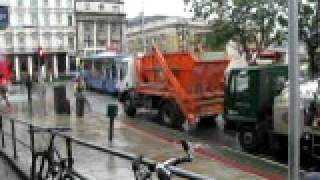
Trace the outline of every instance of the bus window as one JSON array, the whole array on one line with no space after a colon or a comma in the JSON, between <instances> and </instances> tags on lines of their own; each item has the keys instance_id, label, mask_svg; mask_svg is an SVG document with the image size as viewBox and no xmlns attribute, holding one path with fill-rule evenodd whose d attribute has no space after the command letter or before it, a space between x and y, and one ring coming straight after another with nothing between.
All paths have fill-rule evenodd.
<instances>
[{"instance_id":1,"label":"bus window","mask_svg":"<svg viewBox=\"0 0 320 180\"><path fill-rule=\"evenodd\" d=\"M127 71L127 63L123 63L122 65L121 63L120 74L120 80L123 80L125 78Z\"/></svg>"},{"instance_id":2,"label":"bus window","mask_svg":"<svg viewBox=\"0 0 320 180\"><path fill-rule=\"evenodd\" d=\"M112 80L117 80L117 72L116 65L114 64L112 64L111 68L112 76Z\"/></svg>"}]
</instances>

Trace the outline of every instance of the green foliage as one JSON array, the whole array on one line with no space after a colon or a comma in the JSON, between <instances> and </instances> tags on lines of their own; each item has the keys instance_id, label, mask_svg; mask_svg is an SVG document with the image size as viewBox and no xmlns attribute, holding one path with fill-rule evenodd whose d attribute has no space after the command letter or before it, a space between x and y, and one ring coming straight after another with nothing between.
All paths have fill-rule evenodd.
<instances>
[{"instance_id":1,"label":"green foliage","mask_svg":"<svg viewBox=\"0 0 320 180\"><path fill-rule=\"evenodd\" d=\"M206 39L206 43L210 48L215 49L224 49L225 47L225 45L235 33L234 30L236 30L232 27L232 23L230 21L222 20L217 20L212 26L212 32L208 33Z\"/></svg>"},{"instance_id":2,"label":"green foliage","mask_svg":"<svg viewBox=\"0 0 320 180\"><path fill-rule=\"evenodd\" d=\"M196 18L208 18L213 19L214 22L212 28L212 32L209 33L207 42L210 47L222 47L229 40L233 39L237 41L242 45L245 50L249 44L255 43L258 48L262 48L278 41L282 34L276 28L279 18L283 18L280 14L285 11L283 0L207 0L185 0L185 3L190 6Z\"/></svg>"}]
</instances>

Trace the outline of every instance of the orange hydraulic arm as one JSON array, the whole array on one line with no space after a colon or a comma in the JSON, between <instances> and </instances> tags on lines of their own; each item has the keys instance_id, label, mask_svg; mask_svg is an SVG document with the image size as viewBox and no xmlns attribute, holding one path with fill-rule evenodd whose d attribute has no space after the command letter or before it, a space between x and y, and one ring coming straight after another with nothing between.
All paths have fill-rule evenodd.
<instances>
[{"instance_id":1,"label":"orange hydraulic arm","mask_svg":"<svg viewBox=\"0 0 320 180\"><path fill-rule=\"evenodd\" d=\"M155 59L159 62L160 65L165 78L166 78L168 82L173 88L175 94L174 97L177 103L180 107L182 112L186 117L187 120L192 123L195 120L193 111L194 105L192 98L181 85L169 67L167 63L159 49L155 46L153 46L153 50Z\"/></svg>"}]
</instances>

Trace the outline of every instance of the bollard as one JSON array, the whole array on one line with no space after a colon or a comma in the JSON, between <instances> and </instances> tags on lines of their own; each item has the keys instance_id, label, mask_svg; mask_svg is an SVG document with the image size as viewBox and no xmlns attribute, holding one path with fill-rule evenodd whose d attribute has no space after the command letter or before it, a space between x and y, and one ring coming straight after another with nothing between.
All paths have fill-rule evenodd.
<instances>
[{"instance_id":1,"label":"bollard","mask_svg":"<svg viewBox=\"0 0 320 180\"><path fill-rule=\"evenodd\" d=\"M72 151L72 143L70 137L67 137L66 140L66 145L67 153L66 151L67 155L67 168L70 174L71 173L72 173L73 168L73 164Z\"/></svg>"},{"instance_id":2,"label":"bollard","mask_svg":"<svg viewBox=\"0 0 320 180\"><path fill-rule=\"evenodd\" d=\"M31 176L31 179L35 179L36 175L36 156L34 146L34 127L31 125L29 125L30 141L30 148L32 155L32 159L31 174L30 172Z\"/></svg>"},{"instance_id":3,"label":"bollard","mask_svg":"<svg viewBox=\"0 0 320 180\"><path fill-rule=\"evenodd\" d=\"M28 97L28 102L31 103L32 103L32 79L30 75L29 74L26 80L27 91Z\"/></svg>"},{"instance_id":4,"label":"bollard","mask_svg":"<svg viewBox=\"0 0 320 180\"><path fill-rule=\"evenodd\" d=\"M4 117L0 116L0 126L1 134L2 144L2 148L5 148L5 141L4 137L3 124L3 118Z\"/></svg>"},{"instance_id":5,"label":"bollard","mask_svg":"<svg viewBox=\"0 0 320 180\"><path fill-rule=\"evenodd\" d=\"M11 135L12 141L13 154L15 161L17 158L17 153L16 144L16 140L15 125L14 120L11 119L10 121L11 123L11 131L12 131Z\"/></svg>"},{"instance_id":6,"label":"bollard","mask_svg":"<svg viewBox=\"0 0 320 180\"><path fill-rule=\"evenodd\" d=\"M117 117L118 111L118 106L115 104L108 104L107 109L107 117L109 117L109 142L112 142L113 138L114 130L114 122L116 115Z\"/></svg>"}]
</instances>

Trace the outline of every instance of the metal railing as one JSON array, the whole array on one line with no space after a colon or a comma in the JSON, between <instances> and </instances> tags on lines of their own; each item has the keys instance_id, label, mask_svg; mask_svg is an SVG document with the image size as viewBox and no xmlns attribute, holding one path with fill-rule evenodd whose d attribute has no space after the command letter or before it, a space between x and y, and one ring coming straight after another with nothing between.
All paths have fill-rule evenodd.
<instances>
[{"instance_id":1,"label":"metal railing","mask_svg":"<svg viewBox=\"0 0 320 180\"><path fill-rule=\"evenodd\" d=\"M6 152L3 151L7 148L12 148L12 154L5 154L8 156L12 156L13 165L19 157L17 149L17 144L19 144L31 151L32 164L31 165L31 171L29 176L27 174L23 174L24 177L28 177L31 179L35 179L36 175L36 155L35 144L36 146L35 137L35 129L43 127L35 125L31 123L20 120L8 118L7 120L10 122L10 132L5 131L4 126L4 117L0 115L0 126L1 146L2 154ZM117 150L113 148L104 147L75 138L63 133L57 132L55 136L62 138L65 142L67 161L67 168L68 172L72 172L73 175L82 180L86 180L90 178L88 178L73 169L73 163L74 161L72 147L76 145L88 148L92 150L98 151L105 154L115 156L119 158L131 161L135 160L137 157L137 155L128 152ZM168 168L174 175L182 178L191 179L213 179L178 167L169 166ZM29 144L23 140L18 138L16 134L17 130L16 125L18 124L22 125L28 128L29 138ZM144 164L155 169L156 161L146 158L142 159ZM7 147L8 144L5 142L9 142L7 138L11 139L11 147ZM45 132L49 134L47 135L52 135L51 132ZM22 170L19 171L22 172Z\"/></svg>"}]
</instances>

